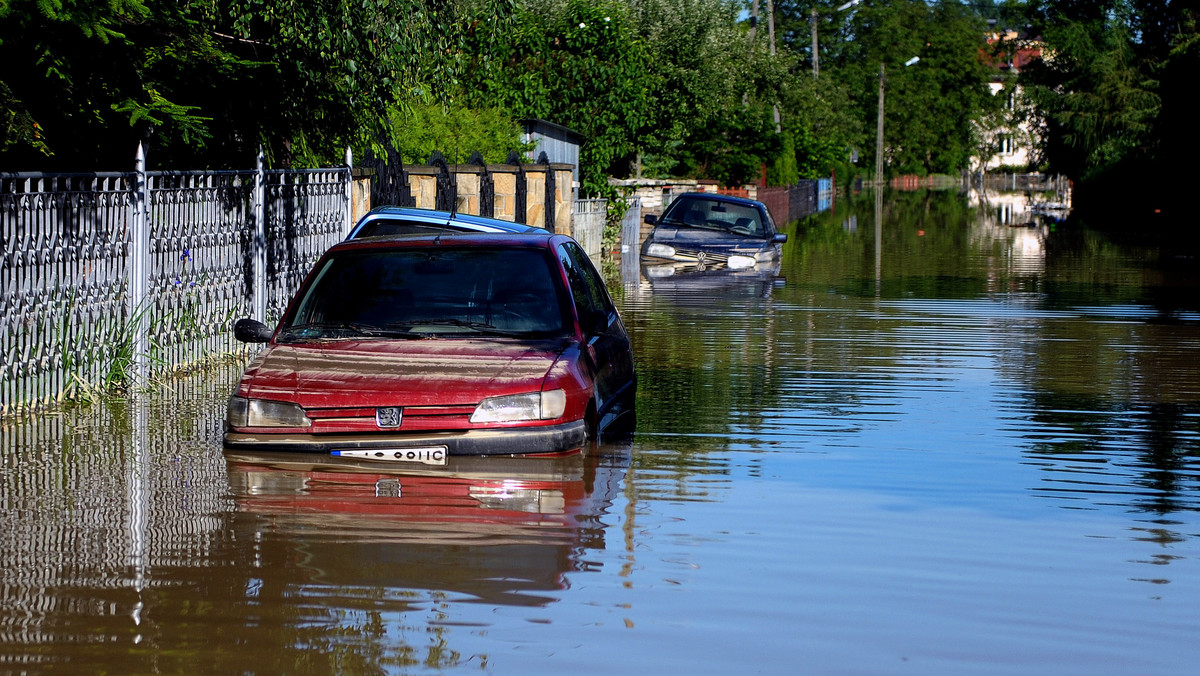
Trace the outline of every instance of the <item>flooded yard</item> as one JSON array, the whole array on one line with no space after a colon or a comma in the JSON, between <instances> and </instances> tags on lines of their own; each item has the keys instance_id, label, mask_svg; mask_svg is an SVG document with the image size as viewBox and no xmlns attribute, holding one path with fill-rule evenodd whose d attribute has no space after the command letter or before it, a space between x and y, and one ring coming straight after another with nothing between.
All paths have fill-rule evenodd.
<instances>
[{"instance_id":1,"label":"flooded yard","mask_svg":"<svg viewBox=\"0 0 1200 676\"><path fill-rule=\"evenodd\" d=\"M919 674L1180 674L1192 670L1200 654L1200 265L1171 248L1041 223L1009 225L954 193L889 194L877 229L871 200L850 202L791 228L778 274L651 270L609 282L634 342L639 378L637 434L568 458L461 458L440 470L286 455L225 454L220 445L221 420L237 366L194 375L140 397L7 424L0 429L0 672L290 674L465 672L508 674L616 673Z\"/></svg>"}]
</instances>

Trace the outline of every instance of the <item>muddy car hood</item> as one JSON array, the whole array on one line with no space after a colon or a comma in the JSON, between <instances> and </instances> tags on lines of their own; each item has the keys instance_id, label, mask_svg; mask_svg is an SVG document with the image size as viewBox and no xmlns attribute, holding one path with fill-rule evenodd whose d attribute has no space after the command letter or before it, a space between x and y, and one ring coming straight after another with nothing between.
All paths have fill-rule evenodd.
<instances>
[{"instance_id":1,"label":"muddy car hood","mask_svg":"<svg viewBox=\"0 0 1200 676\"><path fill-rule=\"evenodd\" d=\"M306 408L454 405L473 405L485 397L540 390L545 376L569 342L561 340L531 342L460 339L384 341L329 341L317 343L271 344L247 369L237 390L241 396L295 402Z\"/></svg>"}]
</instances>

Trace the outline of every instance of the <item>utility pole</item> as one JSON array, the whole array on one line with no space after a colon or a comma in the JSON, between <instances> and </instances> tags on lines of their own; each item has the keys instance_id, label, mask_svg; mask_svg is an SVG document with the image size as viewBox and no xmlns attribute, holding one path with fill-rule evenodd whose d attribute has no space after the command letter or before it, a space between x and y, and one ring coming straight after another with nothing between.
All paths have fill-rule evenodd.
<instances>
[{"instance_id":1,"label":"utility pole","mask_svg":"<svg viewBox=\"0 0 1200 676\"><path fill-rule=\"evenodd\" d=\"M818 18L817 9L814 7L811 11L811 26L812 72L814 79L819 78L819 63L818 40Z\"/></svg>"},{"instance_id":2,"label":"utility pole","mask_svg":"<svg viewBox=\"0 0 1200 676\"><path fill-rule=\"evenodd\" d=\"M751 5L750 28L748 32L749 55L753 57L755 46L756 31L758 22L759 8L759 0L753 0ZM748 106L749 101L748 92L745 92L742 101L744 107Z\"/></svg>"},{"instance_id":3,"label":"utility pole","mask_svg":"<svg viewBox=\"0 0 1200 676\"><path fill-rule=\"evenodd\" d=\"M774 21L774 13L773 0L767 0L768 16L768 30L770 46L769 52L772 57L776 56ZM775 125L775 130L777 134L781 134L781 119L778 102L773 102L773 118Z\"/></svg>"},{"instance_id":4,"label":"utility pole","mask_svg":"<svg viewBox=\"0 0 1200 676\"><path fill-rule=\"evenodd\" d=\"M759 13L759 0L753 0L751 6L750 25L750 29L748 33L748 37L752 53L755 40Z\"/></svg>"},{"instance_id":5,"label":"utility pole","mask_svg":"<svg viewBox=\"0 0 1200 676\"><path fill-rule=\"evenodd\" d=\"M877 122L875 184L881 188L883 184L883 160L884 116L884 99L885 71L883 62L880 63L878 101Z\"/></svg>"},{"instance_id":6,"label":"utility pole","mask_svg":"<svg viewBox=\"0 0 1200 676\"><path fill-rule=\"evenodd\" d=\"M770 53L773 57L775 54L775 41L774 18L773 0L767 0L768 24L768 34L770 45Z\"/></svg>"}]
</instances>

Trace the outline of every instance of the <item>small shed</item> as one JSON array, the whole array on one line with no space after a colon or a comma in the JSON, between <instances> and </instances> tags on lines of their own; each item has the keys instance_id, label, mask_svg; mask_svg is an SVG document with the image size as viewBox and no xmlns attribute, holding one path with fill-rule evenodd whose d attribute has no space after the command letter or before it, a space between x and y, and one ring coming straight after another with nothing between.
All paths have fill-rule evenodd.
<instances>
[{"instance_id":1,"label":"small shed","mask_svg":"<svg viewBox=\"0 0 1200 676\"><path fill-rule=\"evenodd\" d=\"M534 142L536 145L529 155L530 160L536 162L544 151L549 162L568 164L572 165L572 199L577 200L580 186L579 163L579 151L583 138L580 134L560 125L542 119L527 119L522 121L524 132L522 140L527 143Z\"/></svg>"}]
</instances>

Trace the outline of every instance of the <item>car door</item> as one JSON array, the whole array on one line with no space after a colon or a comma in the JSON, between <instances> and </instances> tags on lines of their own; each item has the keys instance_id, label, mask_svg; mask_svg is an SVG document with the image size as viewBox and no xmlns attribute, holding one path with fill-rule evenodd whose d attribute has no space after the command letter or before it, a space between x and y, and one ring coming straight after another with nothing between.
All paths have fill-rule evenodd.
<instances>
[{"instance_id":1,"label":"car door","mask_svg":"<svg viewBox=\"0 0 1200 676\"><path fill-rule=\"evenodd\" d=\"M631 407L635 384L633 360L629 338L618 312L613 304L602 279L583 250L573 240L558 245L557 254L566 272L578 315L583 326L587 356L593 361L598 419L602 421L606 418L622 413L621 408Z\"/></svg>"}]
</instances>

